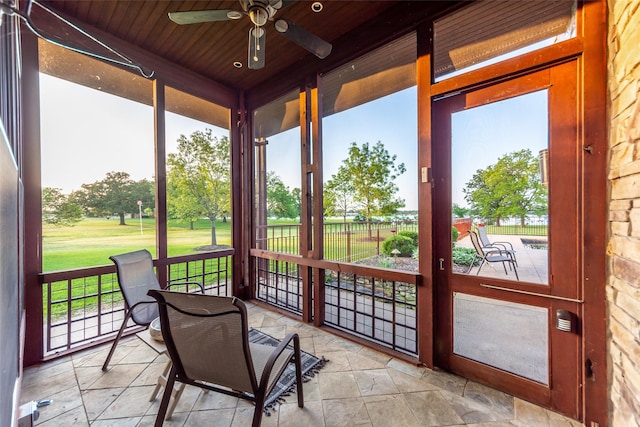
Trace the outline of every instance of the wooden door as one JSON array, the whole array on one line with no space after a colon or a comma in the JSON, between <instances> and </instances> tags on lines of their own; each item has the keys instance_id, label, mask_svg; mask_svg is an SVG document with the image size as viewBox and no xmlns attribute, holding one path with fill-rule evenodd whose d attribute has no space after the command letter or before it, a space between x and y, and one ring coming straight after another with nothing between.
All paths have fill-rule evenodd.
<instances>
[{"instance_id":1,"label":"wooden door","mask_svg":"<svg viewBox=\"0 0 640 427\"><path fill-rule=\"evenodd\" d=\"M579 315L582 311L580 290L581 192L580 182L582 147L580 139L576 90L576 61L557 66L487 87L433 101L434 229L436 268L436 323L435 354L436 364L456 373L575 418L580 417L581 339ZM484 228L491 243L485 245L483 256L473 249L466 221L453 216L471 218L471 229ZM458 240L453 242L452 226L460 228ZM514 261L508 260L512 246Z\"/></svg>"}]
</instances>

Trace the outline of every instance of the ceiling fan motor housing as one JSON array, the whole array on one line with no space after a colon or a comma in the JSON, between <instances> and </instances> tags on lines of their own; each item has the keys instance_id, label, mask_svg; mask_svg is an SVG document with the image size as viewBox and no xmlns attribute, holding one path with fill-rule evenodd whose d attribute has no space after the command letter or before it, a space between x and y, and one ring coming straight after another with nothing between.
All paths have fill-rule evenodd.
<instances>
[{"instance_id":1,"label":"ceiling fan motor housing","mask_svg":"<svg viewBox=\"0 0 640 427\"><path fill-rule=\"evenodd\" d=\"M268 20L272 18L282 5L282 0L240 0L241 6L248 14L253 24L260 27L265 25Z\"/></svg>"}]
</instances>

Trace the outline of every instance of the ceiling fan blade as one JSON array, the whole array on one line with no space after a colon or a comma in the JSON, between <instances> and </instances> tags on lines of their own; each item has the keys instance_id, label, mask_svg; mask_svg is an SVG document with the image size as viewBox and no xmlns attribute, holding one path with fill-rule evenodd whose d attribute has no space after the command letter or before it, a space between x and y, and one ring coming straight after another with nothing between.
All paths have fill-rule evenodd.
<instances>
[{"instance_id":1,"label":"ceiling fan blade","mask_svg":"<svg viewBox=\"0 0 640 427\"><path fill-rule=\"evenodd\" d=\"M239 12L232 10L202 10L200 11L193 11L171 12L168 14L170 19L177 24L181 25L208 22L223 21L238 18L235 18Z\"/></svg>"},{"instance_id":2,"label":"ceiling fan blade","mask_svg":"<svg viewBox=\"0 0 640 427\"><path fill-rule=\"evenodd\" d=\"M313 34L303 28L296 25L283 19L278 19L274 25L277 32L278 32L288 39L312 53L321 59L325 58L331 53L332 45L324 40Z\"/></svg>"},{"instance_id":3,"label":"ceiling fan blade","mask_svg":"<svg viewBox=\"0 0 640 427\"><path fill-rule=\"evenodd\" d=\"M248 64L248 68L254 70L263 68L265 65L266 32L264 28L255 26L249 30Z\"/></svg>"}]
</instances>

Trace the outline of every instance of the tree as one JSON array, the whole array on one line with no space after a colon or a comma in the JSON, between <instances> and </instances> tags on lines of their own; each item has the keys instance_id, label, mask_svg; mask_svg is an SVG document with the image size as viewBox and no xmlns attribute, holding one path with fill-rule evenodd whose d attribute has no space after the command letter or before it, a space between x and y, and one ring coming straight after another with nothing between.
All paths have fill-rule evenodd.
<instances>
[{"instance_id":1,"label":"tree","mask_svg":"<svg viewBox=\"0 0 640 427\"><path fill-rule=\"evenodd\" d=\"M42 191L42 219L43 223L59 226L72 226L82 220L82 207L69 196L65 196L59 188L45 187Z\"/></svg>"},{"instance_id":2,"label":"tree","mask_svg":"<svg viewBox=\"0 0 640 427\"><path fill-rule=\"evenodd\" d=\"M332 175L331 179L324 185L324 207L326 215L334 215L341 212L345 223L348 212L358 207L354 200L356 193L355 187L350 177L346 175L348 173L347 169L341 167L336 174Z\"/></svg>"},{"instance_id":3,"label":"tree","mask_svg":"<svg viewBox=\"0 0 640 427\"><path fill-rule=\"evenodd\" d=\"M294 187L291 191L291 195L293 199L295 204L295 208L296 216L300 216L302 211L302 196L301 189L297 187Z\"/></svg>"},{"instance_id":4,"label":"tree","mask_svg":"<svg viewBox=\"0 0 640 427\"><path fill-rule=\"evenodd\" d=\"M475 173L464 189L465 199L469 202L474 213L481 217L495 220L498 226L502 217L520 217L521 227L524 227L526 215L530 213L543 214L547 211L547 191L540 181L538 160L527 148L504 155L499 158L497 163Z\"/></svg>"},{"instance_id":5,"label":"tree","mask_svg":"<svg viewBox=\"0 0 640 427\"><path fill-rule=\"evenodd\" d=\"M140 181L136 182L131 179L129 174L125 172L109 172L103 180L95 182L91 184L82 184L82 190L73 193L72 197L80 203L87 211L87 213L93 216L103 216L118 215L120 220L119 225L126 225L125 220L125 213L138 213L138 201L142 201L143 205L150 206L154 204L153 189L153 184L149 181L144 179Z\"/></svg>"},{"instance_id":6,"label":"tree","mask_svg":"<svg viewBox=\"0 0 640 427\"><path fill-rule=\"evenodd\" d=\"M300 209L299 207L301 202L299 189L290 190L283 182L281 178L272 171L267 172L266 184L267 190L267 215L278 218L297 218L300 214Z\"/></svg>"},{"instance_id":7,"label":"tree","mask_svg":"<svg viewBox=\"0 0 640 427\"><path fill-rule=\"evenodd\" d=\"M464 218L468 216L470 212L470 209L465 207L459 206L458 204L454 203L453 202L452 208L452 212L455 218Z\"/></svg>"},{"instance_id":8,"label":"tree","mask_svg":"<svg viewBox=\"0 0 640 427\"><path fill-rule=\"evenodd\" d=\"M211 246L217 246L216 227L216 220L229 212L231 196L230 145L228 137L215 138L209 128L204 131L194 131L189 138L183 135L178 138L177 153L169 153L167 161L167 173L168 211L176 218L192 222L203 216L209 219L211 224Z\"/></svg>"},{"instance_id":9,"label":"tree","mask_svg":"<svg viewBox=\"0 0 640 427\"><path fill-rule=\"evenodd\" d=\"M371 147L365 142L360 148L354 141L350 147L348 156L340 167L337 174L332 177L335 187L348 188L349 184L353 186L353 201L358 205L363 216L369 223L374 215L388 215L396 213L399 208L404 206L404 200L395 197L399 188L394 184L395 179L406 171L404 164L395 164L397 156L389 153L380 141Z\"/></svg>"}]
</instances>

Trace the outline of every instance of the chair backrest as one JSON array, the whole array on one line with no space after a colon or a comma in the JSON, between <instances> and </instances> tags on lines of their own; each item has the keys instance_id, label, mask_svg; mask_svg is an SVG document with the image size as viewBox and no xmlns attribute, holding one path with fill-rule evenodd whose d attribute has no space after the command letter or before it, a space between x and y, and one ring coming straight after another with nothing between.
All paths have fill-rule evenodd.
<instances>
[{"instance_id":1,"label":"chair backrest","mask_svg":"<svg viewBox=\"0 0 640 427\"><path fill-rule=\"evenodd\" d=\"M491 246L491 242L488 237L485 226L483 225L477 225L476 228L481 243L483 247L490 246Z\"/></svg>"},{"instance_id":2,"label":"chair backrest","mask_svg":"<svg viewBox=\"0 0 640 427\"><path fill-rule=\"evenodd\" d=\"M203 381L227 387L237 391L249 392L255 395L258 386L249 348L248 330L246 308L243 302L233 297L228 297L157 290L148 293L158 301L163 338L179 378L185 378L196 381Z\"/></svg>"},{"instance_id":3,"label":"chair backrest","mask_svg":"<svg viewBox=\"0 0 640 427\"><path fill-rule=\"evenodd\" d=\"M154 302L154 299L149 297L146 293L151 289L161 289L153 268L153 263L151 255L146 249L136 251L112 256L110 258L115 264L119 286L125 300L127 307L130 308L142 301L147 301ZM147 325L158 316L158 311L157 304L141 304L133 308L131 315L132 320L137 324L142 325Z\"/></svg>"},{"instance_id":4,"label":"chair backrest","mask_svg":"<svg viewBox=\"0 0 640 427\"><path fill-rule=\"evenodd\" d=\"M478 233L475 231L471 230L470 232L469 230L469 235L474 248L479 256L484 257L485 253L482 247L482 244L480 243Z\"/></svg>"}]
</instances>

